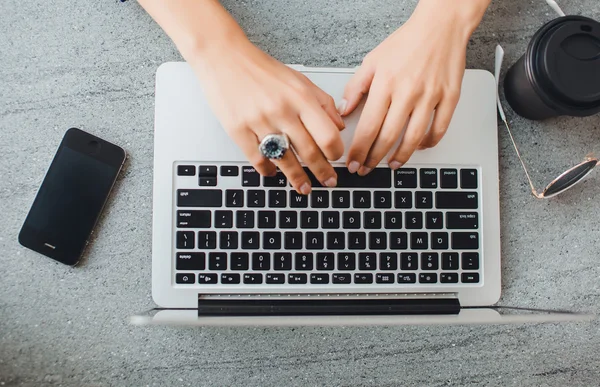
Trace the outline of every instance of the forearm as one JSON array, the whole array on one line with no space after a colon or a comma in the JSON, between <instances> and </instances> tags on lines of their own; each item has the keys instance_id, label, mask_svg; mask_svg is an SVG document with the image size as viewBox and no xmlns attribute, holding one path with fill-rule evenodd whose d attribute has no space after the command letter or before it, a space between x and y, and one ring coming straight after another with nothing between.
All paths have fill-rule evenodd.
<instances>
[{"instance_id":1,"label":"forearm","mask_svg":"<svg viewBox=\"0 0 600 387\"><path fill-rule=\"evenodd\" d=\"M467 41L481 21L486 11L492 0L420 0L413 14L413 17L422 17L430 21L430 28L435 29L438 24L452 23Z\"/></svg>"}]
</instances>

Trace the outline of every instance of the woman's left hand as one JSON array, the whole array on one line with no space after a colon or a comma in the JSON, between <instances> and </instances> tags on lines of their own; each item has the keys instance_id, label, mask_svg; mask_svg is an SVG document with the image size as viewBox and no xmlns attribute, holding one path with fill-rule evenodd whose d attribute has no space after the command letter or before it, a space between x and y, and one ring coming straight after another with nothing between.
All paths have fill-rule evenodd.
<instances>
[{"instance_id":1,"label":"woman's left hand","mask_svg":"<svg viewBox=\"0 0 600 387\"><path fill-rule=\"evenodd\" d=\"M363 63L346 87L344 98L338 106L342 116L349 114L356 108L364 94L368 94L347 159L347 165L350 172L365 175L379 164L405 130L400 144L388 161L390 167L395 170L406 163L417 148L423 149L435 146L443 137L449 125L459 99L466 59L466 49L470 35L479 23L490 0L473 0L469 3L443 0L422 0L410 19L364 58Z\"/></svg>"}]
</instances>

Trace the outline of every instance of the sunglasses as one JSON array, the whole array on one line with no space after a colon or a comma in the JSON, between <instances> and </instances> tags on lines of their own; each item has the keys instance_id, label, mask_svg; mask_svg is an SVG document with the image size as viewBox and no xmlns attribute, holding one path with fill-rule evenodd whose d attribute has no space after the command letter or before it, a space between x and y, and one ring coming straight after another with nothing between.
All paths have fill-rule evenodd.
<instances>
[{"instance_id":1,"label":"sunglasses","mask_svg":"<svg viewBox=\"0 0 600 387\"><path fill-rule=\"evenodd\" d=\"M497 45L495 55L495 67L496 89L497 104L500 116L503 121L520 162L524 170L533 194L536 198L541 199L550 198L564 192L573 187L584 179L600 162L597 158L592 157L588 157L581 163L569 169L561 174L547 185L544 190L540 191L536 189L534 185L519 151L506 118L504 110L499 97L499 82L501 69L504 56L504 51L500 45Z\"/></svg>"}]
</instances>

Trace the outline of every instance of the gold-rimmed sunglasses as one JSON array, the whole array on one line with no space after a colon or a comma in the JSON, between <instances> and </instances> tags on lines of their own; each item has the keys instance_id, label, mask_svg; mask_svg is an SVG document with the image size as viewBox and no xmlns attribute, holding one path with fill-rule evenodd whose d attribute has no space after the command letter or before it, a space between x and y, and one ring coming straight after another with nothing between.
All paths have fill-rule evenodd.
<instances>
[{"instance_id":1,"label":"gold-rimmed sunglasses","mask_svg":"<svg viewBox=\"0 0 600 387\"><path fill-rule=\"evenodd\" d=\"M581 163L569 169L561 174L546 186L544 190L540 191L536 189L529 174L525 164L521 156L513 136L500 100L499 93L499 82L501 69L504 56L504 51L500 45L496 46L495 59L496 94L498 110L501 118L504 123L519 160L524 170L533 194L536 198L541 199L549 198L557 195L571 188L584 179L600 162L597 158L589 156Z\"/></svg>"}]
</instances>

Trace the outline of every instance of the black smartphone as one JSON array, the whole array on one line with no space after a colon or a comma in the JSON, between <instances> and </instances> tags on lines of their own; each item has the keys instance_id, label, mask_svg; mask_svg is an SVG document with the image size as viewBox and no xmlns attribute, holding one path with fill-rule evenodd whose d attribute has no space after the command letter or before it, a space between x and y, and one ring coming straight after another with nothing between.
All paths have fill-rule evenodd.
<instances>
[{"instance_id":1,"label":"black smartphone","mask_svg":"<svg viewBox=\"0 0 600 387\"><path fill-rule=\"evenodd\" d=\"M59 262L72 266L78 263L126 158L126 153L122 148L76 128L70 128L65 134L35 198L18 237L20 245L49 257Z\"/></svg>"}]
</instances>

